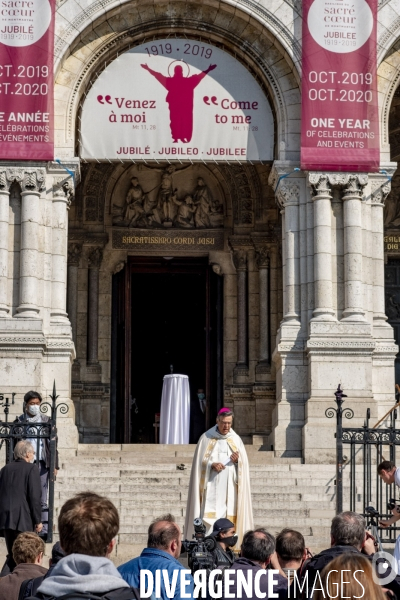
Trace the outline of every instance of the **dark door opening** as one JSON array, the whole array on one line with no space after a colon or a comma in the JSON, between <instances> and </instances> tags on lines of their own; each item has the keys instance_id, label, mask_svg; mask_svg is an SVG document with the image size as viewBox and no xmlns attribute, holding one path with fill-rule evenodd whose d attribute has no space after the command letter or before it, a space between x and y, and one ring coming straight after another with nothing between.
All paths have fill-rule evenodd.
<instances>
[{"instance_id":1,"label":"dark door opening","mask_svg":"<svg viewBox=\"0 0 400 600\"><path fill-rule=\"evenodd\" d=\"M214 419L217 411L222 405L222 279L212 272L206 259L172 258L174 259L132 257L123 271L113 277L112 365L111 374L111 442L124 443L155 443L155 417L160 411L163 376L170 373L171 365L174 373L188 374L191 394L191 417L190 442L194 444ZM207 401L206 414L202 413L197 396L198 387L205 390Z\"/></svg>"},{"instance_id":2,"label":"dark door opening","mask_svg":"<svg viewBox=\"0 0 400 600\"><path fill-rule=\"evenodd\" d=\"M395 342L398 346L400 343L400 259L390 258L385 266L385 308L389 324L393 327ZM398 353L395 360L395 383L400 384L400 353Z\"/></svg>"}]
</instances>

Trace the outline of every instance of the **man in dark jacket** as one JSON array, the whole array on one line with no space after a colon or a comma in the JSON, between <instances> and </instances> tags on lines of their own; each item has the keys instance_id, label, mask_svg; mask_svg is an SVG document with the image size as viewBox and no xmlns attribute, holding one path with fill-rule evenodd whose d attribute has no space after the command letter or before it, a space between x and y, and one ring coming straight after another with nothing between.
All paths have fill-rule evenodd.
<instances>
[{"instance_id":1,"label":"man in dark jacket","mask_svg":"<svg viewBox=\"0 0 400 600\"><path fill-rule=\"evenodd\" d=\"M363 516L354 512L349 511L338 514L333 518L331 528L331 548L322 551L305 564L298 575L299 585L295 579L291 586L290 597L295 598L313 598L313 588L320 589L321 585L319 576L326 565L330 563L336 557L346 553L364 554L372 561L377 550L374 538L366 529L366 524ZM390 574L391 567L387 565L387 561L382 557L374 561L377 578L387 578ZM393 573L393 580L383 586L391 591L400 599L400 578ZM384 562L383 570L378 566Z\"/></svg>"},{"instance_id":2,"label":"man in dark jacket","mask_svg":"<svg viewBox=\"0 0 400 600\"><path fill-rule=\"evenodd\" d=\"M235 559L235 555L230 548L235 546L237 542L237 537L234 523L224 517L220 519L216 520L213 526L213 530L210 536L215 538L216 544L216 548L212 552L215 568L230 568Z\"/></svg>"},{"instance_id":3,"label":"man in dark jacket","mask_svg":"<svg viewBox=\"0 0 400 600\"><path fill-rule=\"evenodd\" d=\"M48 570L41 565L45 549L45 545L42 539L36 533L30 532L25 532L20 534L13 544L13 556L16 563L16 566L12 573L2 578L0 584L0 600L18 600L21 585L24 580L31 577L43 576Z\"/></svg>"},{"instance_id":4,"label":"man in dark jacket","mask_svg":"<svg viewBox=\"0 0 400 600\"><path fill-rule=\"evenodd\" d=\"M15 461L4 466L0 472L0 528L5 538L8 555L0 575L1 577L9 574L15 567L15 562L12 555L13 544L19 533L27 531L39 533L42 529L41 516L41 489L39 472L36 465L31 463L34 457L34 449L29 441L20 441L15 445L14 454Z\"/></svg>"},{"instance_id":5,"label":"man in dark jacket","mask_svg":"<svg viewBox=\"0 0 400 600\"><path fill-rule=\"evenodd\" d=\"M26 439L32 443L36 454L36 461L40 472L41 488L41 497L42 515L41 520L43 527L41 534L45 538L48 531L48 487L50 468L50 442L49 438L44 438L38 441L36 437L37 431L35 425L42 423L46 423L51 419L40 411L40 407L42 400L40 393L33 391L28 391L24 397L24 414L17 418L17 422L23 423L27 422L33 425L31 433L32 437L26 434ZM55 476L59 469L58 458L58 452L56 455L56 469Z\"/></svg>"},{"instance_id":6,"label":"man in dark jacket","mask_svg":"<svg viewBox=\"0 0 400 600\"><path fill-rule=\"evenodd\" d=\"M274 574L273 578L276 583L273 586L268 571L258 576L259 570L265 570L271 561L271 558L275 551L275 538L262 527L253 531L246 532L243 539L240 551L241 556L233 564L230 568L233 572L229 579L230 579L229 591L224 588L222 598L225 598L227 592L238 598L238 572L241 571L245 580L250 581L249 572L251 572L252 584L252 595L247 595L244 586L241 590L242 594L241 597L248 600L254 600L263 597L268 600L269 594L278 593L280 598L287 598L288 581L282 574Z\"/></svg>"}]
</instances>

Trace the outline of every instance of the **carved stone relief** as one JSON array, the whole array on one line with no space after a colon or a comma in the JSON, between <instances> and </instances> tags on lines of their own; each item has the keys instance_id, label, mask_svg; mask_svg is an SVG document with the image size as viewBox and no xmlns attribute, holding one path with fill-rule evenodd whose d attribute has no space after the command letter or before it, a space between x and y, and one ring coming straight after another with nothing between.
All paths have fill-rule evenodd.
<instances>
[{"instance_id":1,"label":"carved stone relief","mask_svg":"<svg viewBox=\"0 0 400 600\"><path fill-rule=\"evenodd\" d=\"M232 198L234 225L253 225L254 217L254 195L252 192L249 179L244 166L240 165L221 165L220 169L227 181L231 191ZM254 180L258 182L259 188L259 179L255 172Z\"/></svg>"},{"instance_id":2,"label":"carved stone relief","mask_svg":"<svg viewBox=\"0 0 400 600\"><path fill-rule=\"evenodd\" d=\"M218 189L209 177L191 165L183 167L172 165L164 167L150 167L142 165L129 171L130 182L124 181L114 195L118 201L112 205L113 225L118 227L137 228L169 228L192 229L206 229L223 227L224 212Z\"/></svg>"},{"instance_id":3,"label":"carved stone relief","mask_svg":"<svg viewBox=\"0 0 400 600\"><path fill-rule=\"evenodd\" d=\"M108 181L115 167L114 165L102 164L94 164L90 169L84 184L83 192L85 209L84 216L85 221L90 222L103 222L105 195Z\"/></svg>"}]
</instances>

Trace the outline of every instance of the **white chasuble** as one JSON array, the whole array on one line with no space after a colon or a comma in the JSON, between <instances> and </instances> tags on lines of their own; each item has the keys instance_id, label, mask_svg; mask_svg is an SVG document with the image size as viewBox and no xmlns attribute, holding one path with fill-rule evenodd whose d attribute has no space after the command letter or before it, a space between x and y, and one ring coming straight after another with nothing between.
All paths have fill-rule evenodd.
<instances>
[{"instance_id":1,"label":"white chasuble","mask_svg":"<svg viewBox=\"0 0 400 600\"><path fill-rule=\"evenodd\" d=\"M240 545L245 532L253 528L253 518L248 460L245 448L239 436L232 430L226 435L221 435L215 425L201 437L197 445L192 465L186 513L185 530L186 539L192 539L193 531L193 519L201 517L207 527L207 535L211 533L214 522L220 518L227 518L235 524L238 540L237 550ZM211 469L212 464L218 462L225 463L232 453L239 451L239 462L235 464L229 461L224 470L217 472Z\"/></svg>"}]
</instances>

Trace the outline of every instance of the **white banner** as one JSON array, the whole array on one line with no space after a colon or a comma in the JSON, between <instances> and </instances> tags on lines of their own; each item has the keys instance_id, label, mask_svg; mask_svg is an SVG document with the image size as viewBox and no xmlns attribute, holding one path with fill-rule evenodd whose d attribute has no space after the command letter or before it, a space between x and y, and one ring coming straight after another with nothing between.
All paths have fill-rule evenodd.
<instances>
[{"instance_id":1,"label":"white banner","mask_svg":"<svg viewBox=\"0 0 400 600\"><path fill-rule=\"evenodd\" d=\"M92 86L83 105L81 124L81 156L85 159L211 161L273 161L274 128L272 111L264 92L248 70L232 56L214 46L193 40L172 38L156 40L136 47L118 57L102 73Z\"/></svg>"}]
</instances>

